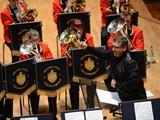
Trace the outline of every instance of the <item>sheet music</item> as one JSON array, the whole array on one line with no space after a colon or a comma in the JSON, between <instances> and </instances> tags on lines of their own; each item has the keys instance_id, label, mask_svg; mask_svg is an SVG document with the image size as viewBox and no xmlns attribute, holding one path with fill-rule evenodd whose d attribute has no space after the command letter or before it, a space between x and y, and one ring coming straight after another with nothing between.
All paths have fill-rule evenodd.
<instances>
[{"instance_id":1,"label":"sheet music","mask_svg":"<svg viewBox=\"0 0 160 120\"><path fill-rule=\"evenodd\" d=\"M100 102L105 103L107 103L113 105L118 105L121 101L119 97L117 92L112 92L104 90L96 89L98 97ZM153 95L148 89L146 92L147 98L153 96Z\"/></svg>"},{"instance_id":2,"label":"sheet music","mask_svg":"<svg viewBox=\"0 0 160 120\"><path fill-rule=\"evenodd\" d=\"M27 118L20 118L20 120L38 120L38 117L29 117Z\"/></svg>"},{"instance_id":3,"label":"sheet music","mask_svg":"<svg viewBox=\"0 0 160 120\"><path fill-rule=\"evenodd\" d=\"M151 101L148 101L144 102L138 102L134 103L134 107L135 111L136 120L154 120L153 114L152 105Z\"/></svg>"},{"instance_id":4,"label":"sheet music","mask_svg":"<svg viewBox=\"0 0 160 120\"><path fill-rule=\"evenodd\" d=\"M121 101L119 97L117 92L112 92L104 90L96 89L98 97L100 101L100 102L105 103L111 104L114 105L119 105L117 104L121 102Z\"/></svg>"},{"instance_id":5,"label":"sheet music","mask_svg":"<svg viewBox=\"0 0 160 120\"><path fill-rule=\"evenodd\" d=\"M86 120L103 120L103 115L102 110L92 110L94 111L90 110L92 111L87 111L85 112L86 118Z\"/></svg>"},{"instance_id":6,"label":"sheet music","mask_svg":"<svg viewBox=\"0 0 160 120\"><path fill-rule=\"evenodd\" d=\"M85 120L84 116L84 112L82 111L78 111L80 112L75 112L65 113L65 120Z\"/></svg>"}]
</instances>

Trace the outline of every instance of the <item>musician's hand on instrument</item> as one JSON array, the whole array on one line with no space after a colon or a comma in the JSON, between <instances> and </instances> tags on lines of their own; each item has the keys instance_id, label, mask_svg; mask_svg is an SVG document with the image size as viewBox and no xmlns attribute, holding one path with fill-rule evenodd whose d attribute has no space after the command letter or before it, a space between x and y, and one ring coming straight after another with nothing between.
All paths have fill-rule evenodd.
<instances>
[{"instance_id":1,"label":"musician's hand on instrument","mask_svg":"<svg viewBox=\"0 0 160 120\"><path fill-rule=\"evenodd\" d=\"M115 87L115 85L117 81L114 79L112 79L111 81L111 85L114 89Z\"/></svg>"},{"instance_id":2,"label":"musician's hand on instrument","mask_svg":"<svg viewBox=\"0 0 160 120\"><path fill-rule=\"evenodd\" d=\"M115 0L112 6L113 8L117 8L115 7L120 5L120 0Z\"/></svg>"},{"instance_id":3,"label":"musician's hand on instrument","mask_svg":"<svg viewBox=\"0 0 160 120\"><path fill-rule=\"evenodd\" d=\"M71 7L73 3L75 0L68 0L68 2L66 8L64 10L65 13L68 12L68 11Z\"/></svg>"},{"instance_id":4,"label":"musician's hand on instrument","mask_svg":"<svg viewBox=\"0 0 160 120\"><path fill-rule=\"evenodd\" d=\"M26 15L26 13L22 7L20 10L20 12L18 16L18 17L21 21Z\"/></svg>"},{"instance_id":5,"label":"musician's hand on instrument","mask_svg":"<svg viewBox=\"0 0 160 120\"><path fill-rule=\"evenodd\" d=\"M80 42L80 46L82 49L86 49L88 46L86 42Z\"/></svg>"}]
</instances>

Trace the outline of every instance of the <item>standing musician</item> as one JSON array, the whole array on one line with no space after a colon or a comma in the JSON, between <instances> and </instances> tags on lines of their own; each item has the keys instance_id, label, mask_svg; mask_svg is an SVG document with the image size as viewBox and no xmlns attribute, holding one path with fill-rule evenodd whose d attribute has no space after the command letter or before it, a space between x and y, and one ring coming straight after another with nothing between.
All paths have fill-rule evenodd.
<instances>
[{"instance_id":1,"label":"standing musician","mask_svg":"<svg viewBox=\"0 0 160 120\"><path fill-rule=\"evenodd\" d=\"M9 25L12 24L17 23L24 22L25 13L27 12L27 8L24 3L20 2L18 1L20 0L8 0L9 2L9 4L5 7L1 13L1 19L4 29L4 36L5 44L9 47L10 51L14 50L12 48L12 44L11 46L12 42L11 39L9 37ZM5 108L4 113L3 115L4 119L9 118L13 116L13 99L5 99L5 106L4 104ZM12 62L20 61L19 60L19 56L12 56ZM34 20L29 20L25 19L25 22L29 22L35 20L33 19Z\"/></svg>"},{"instance_id":2,"label":"standing musician","mask_svg":"<svg viewBox=\"0 0 160 120\"><path fill-rule=\"evenodd\" d=\"M123 29L124 29L124 32L127 36L132 44L133 48L130 49L132 50L144 50L144 41L143 32L139 27L132 25L132 18L133 20L132 15L132 13L127 11L123 11L121 14L121 18L124 18L126 22L126 24ZM107 44L108 45L108 49L110 50L112 49L111 46L113 42L113 39L118 36L122 34L119 32L115 32L117 33L113 33L111 34Z\"/></svg>"},{"instance_id":3,"label":"standing musician","mask_svg":"<svg viewBox=\"0 0 160 120\"><path fill-rule=\"evenodd\" d=\"M69 79L71 86L71 88L69 92L70 92L70 96L72 109L79 109L79 83L73 82L73 71L71 58L68 57L68 63L69 75ZM94 46L93 38L90 34L86 33L86 29L84 24L85 23L81 21L83 20L78 19L74 19L76 20L73 20L70 26L72 27L76 27L78 30L78 37L79 41L86 41L86 43L90 46ZM67 44L62 44L61 47L61 56L66 56L66 51L68 51L68 54L72 48L73 47ZM89 97L88 100L91 100L87 102L91 104L89 104L86 106L89 108L94 107L94 102L93 98L92 101ZM95 91L91 91L89 92L93 92ZM94 99L94 96L93 97Z\"/></svg>"},{"instance_id":4,"label":"standing musician","mask_svg":"<svg viewBox=\"0 0 160 120\"><path fill-rule=\"evenodd\" d=\"M58 23L58 14L62 13L66 13L79 12L85 11L85 9L83 8L78 9L74 9L73 4L76 0L54 0L53 5L53 19L56 24ZM58 25L57 28L58 30Z\"/></svg>"},{"instance_id":5,"label":"standing musician","mask_svg":"<svg viewBox=\"0 0 160 120\"><path fill-rule=\"evenodd\" d=\"M20 56L20 60L29 59L27 58L35 57L35 61L47 60L48 59L53 59L52 53L51 52L47 44L43 43L44 42L39 42L40 40L40 36L37 30L31 29L28 33L29 39L32 43L33 41L33 50L34 54L30 53L31 54L25 55L21 54ZM39 96L36 91L33 91L29 96L30 102L31 100L32 113L34 114L38 114L39 102ZM56 101L57 97L48 97L49 106L49 110L53 115L53 120L58 120L56 116L57 114L57 106ZM37 57L36 55L37 53ZM38 60L39 59L41 60Z\"/></svg>"}]
</instances>

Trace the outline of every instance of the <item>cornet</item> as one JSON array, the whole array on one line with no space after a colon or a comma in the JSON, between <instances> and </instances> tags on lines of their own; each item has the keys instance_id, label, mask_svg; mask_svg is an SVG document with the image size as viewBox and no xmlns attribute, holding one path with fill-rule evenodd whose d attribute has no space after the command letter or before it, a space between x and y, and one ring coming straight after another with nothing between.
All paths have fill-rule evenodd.
<instances>
[{"instance_id":1,"label":"cornet","mask_svg":"<svg viewBox=\"0 0 160 120\"><path fill-rule=\"evenodd\" d=\"M34 49L35 43L33 41L29 40L28 40L24 42L23 42L20 47L20 53L23 55L33 54L35 58L36 63L37 62L40 62L44 60L40 54L40 53L35 50Z\"/></svg>"},{"instance_id":2,"label":"cornet","mask_svg":"<svg viewBox=\"0 0 160 120\"><path fill-rule=\"evenodd\" d=\"M113 20L109 25L107 28L107 30L109 33L113 33L120 32L122 36L126 38L128 42L128 44L129 50L133 50L134 48L133 44L131 42L130 37L129 39L128 35L125 34L123 28L125 27L126 23L125 19L121 18L116 18L118 19Z\"/></svg>"}]
</instances>

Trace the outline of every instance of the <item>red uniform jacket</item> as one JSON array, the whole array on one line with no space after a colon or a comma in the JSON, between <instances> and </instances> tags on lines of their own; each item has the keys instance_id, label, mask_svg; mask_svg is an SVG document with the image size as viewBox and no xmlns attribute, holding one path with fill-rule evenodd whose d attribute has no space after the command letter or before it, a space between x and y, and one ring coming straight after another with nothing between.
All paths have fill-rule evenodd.
<instances>
[{"instance_id":1,"label":"red uniform jacket","mask_svg":"<svg viewBox=\"0 0 160 120\"><path fill-rule=\"evenodd\" d=\"M90 34L86 33L85 40L86 38L86 43L90 46L94 46L93 38ZM68 44L68 48L66 48L67 46L67 44L62 44L61 49L61 56L66 56L66 50L68 50L70 46ZM71 59L69 57L68 62L68 66L71 66Z\"/></svg>"},{"instance_id":2,"label":"red uniform jacket","mask_svg":"<svg viewBox=\"0 0 160 120\"><path fill-rule=\"evenodd\" d=\"M143 31L139 28L136 26L132 25L132 33L130 34L133 34L133 39L131 41L132 45L134 46L135 50L144 50L144 44ZM115 34L113 34L115 33L111 34L109 39L108 42L107 46L108 44L108 49L111 50L112 48L111 47L111 43L112 45L113 41Z\"/></svg>"},{"instance_id":3,"label":"red uniform jacket","mask_svg":"<svg viewBox=\"0 0 160 120\"><path fill-rule=\"evenodd\" d=\"M48 59L52 59L53 58L52 53L49 48L47 44L40 42L39 41L40 51L42 51L41 57L46 60ZM23 55L21 54L20 56L20 60L24 60L30 58L29 55Z\"/></svg>"},{"instance_id":4,"label":"red uniform jacket","mask_svg":"<svg viewBox=\"0 0 160 120\"><path fill-rule=\"evenodd\" d=\"M101 0L100 3L100 9L102 14L101 18L102 22L102 26L105 27L106 25L106 20L105 16L111 14L115 14L116 13L114 9L113 12L110 8L111 4L110 4L109 0Z\"/></svg>"},{"instance_id":5,"label":"red uniform jacket","mask_svg":"<svg viewBox=\"0 0 160 120\"><path fill-rule=\"evenodd\" d=\"M62 3L62 0L55 0L53 3L53 19L56 24L58 23L58 15L59 13L63 13L64 10L63 9L60 4ZM80 12L85 11L85 9L81 9L77 11L74 12Z\"/></svg>"},{"instance_id":6,"label":"red uniform jacket","mask_svg":"<svg viewBox=\"0 0 160 120\"><path fill-rule=\"evenodd\" d=\"M11 15L13 14L11 12L8 4L5 9L4 7L4 9L1 13L1 20L4 27L4 38L5 42L10 43L11 43L11 41L9 37L9 26L7 25L13 24L15 22ZM27 10L26 6L22 3L20 1L20 3L26 12L27 12Z\"/></svg>"}]
</instances>

